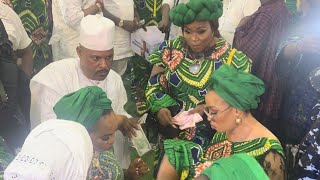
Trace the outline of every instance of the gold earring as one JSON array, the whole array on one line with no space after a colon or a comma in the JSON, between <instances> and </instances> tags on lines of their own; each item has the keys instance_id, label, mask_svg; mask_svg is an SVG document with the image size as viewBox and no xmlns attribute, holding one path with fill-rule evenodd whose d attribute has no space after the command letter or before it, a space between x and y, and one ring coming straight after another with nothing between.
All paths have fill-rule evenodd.
<instances>
[{"instance_id":1,"label":"gold earring","mask_svg":"<svg viewBox=\"0 0 320 180\"><path fill-rule=\"evenodd\" d=\"M241 124L242 120L243 119L239 118L239 115L237 110L236 114L237 118L235 119L236 125L237 125Z\"/></svg>"},{"instance_id":2,"label":"gold earring","mask_svg":"<svg viewBox=\"0 0 320 180\"><path fill-rule=\"evenodd\" d=\"M241 118L236 118L235 121L237 125L241 124L242 120Z\"/></svg>"}]
</instances>

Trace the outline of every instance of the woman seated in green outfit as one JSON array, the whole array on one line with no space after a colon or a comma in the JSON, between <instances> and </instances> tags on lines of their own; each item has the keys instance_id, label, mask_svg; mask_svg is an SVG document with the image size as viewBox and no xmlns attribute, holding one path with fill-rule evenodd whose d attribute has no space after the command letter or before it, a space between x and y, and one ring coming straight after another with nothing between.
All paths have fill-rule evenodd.
<instances>
[{"instance_id":1,"label":"woman seated in green outfit","mask_svg":"<svg viewBox=\"0 0 320 180\"><path fill-rule=\"evenodd\" d=\"M285 166L283 152L281 145L277 138L265 127L261 124L251 115L250 110L258 107L259 98L264 92L264 83L259 79L249 73L241 72L230 66L226 65L222 65L218 70L214 72L209 81L211 88L205 97L206 105L204 111L208 118L212 129L217 131L208 147L204 149L194 142L179 140L168 140L164 141L164 145L165 155L160 167L157 179L161 180L180 179L191 179L200 175L201 172L212 164L215 160L235 154L240 153L245 153L256 159L269 177L273 180L281 180L285 179Z\"/></svg>"},{"instance_id":2,"label":"woman seated in green outfit","mask_svg":"<svg viewBox=\"0 0 320 180\"><path fill-rule=\"evenodd\" d=\"M89 180L97 178L103 179L122 180L127 179L134 180L146 174L149 170L144 162L141 158L137 158L132 162L127 170L123 170L115 158L112 148L115 138L115 133L118 129L117 118L121 118L120 115L116 115L112 110L111 103L106 94L100 87L94 86L89 86L64 96L57 103L54 107L54 111L59 119L75 121L83 125L88 131L93 143L94 151L93 159L89 169L88 178Z\"/></svg>"},{"instance_id":3,"label":"woman seated in green outfit","mask_svg":"<svg viewBox=\"0 0 320 180\"><path fill-rule=\"evenodd\" d=\"M184 130L179 130L173 122L173 117L182 110L188 111L191 110L190 113L198 113L203 116L204 99L209 87L209 76L222 65L227 64L241 71L249 72L251 69L251 60L241 52L234 49L222 38L218 30L219 25L218 21L222 14L222 9L223 5L221 0L191 0L186 4L181 3L170 11L170 19L172 23L182 28L183 35L172 40L163 42L158 49L151 54L148 59L151 64L153 64L153 69L146 89L147 105L150 111L155 114L162 139L178 138L195 142L205 148L210 142L214 133L208 130L210 126L208 122L204 121L197 123L195 127L188 128Z\"/></svg>"}]
</instances>

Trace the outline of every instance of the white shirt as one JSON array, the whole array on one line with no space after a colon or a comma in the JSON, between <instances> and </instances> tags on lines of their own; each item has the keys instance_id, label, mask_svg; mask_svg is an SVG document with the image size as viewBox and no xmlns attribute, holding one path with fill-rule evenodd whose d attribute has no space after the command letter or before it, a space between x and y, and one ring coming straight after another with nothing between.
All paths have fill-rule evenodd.
<instances>
[{"instance_id":1,"label":"white shirt","mask_svg":"<svg viewBox=\"0 0 320 180\"><path fill-rule=\"evenodd\" d=\"M24 49L28 47L32 41L29 37L25 30L21 21L18 15L8 6L0 2L0 17L3 23L5 28L8 35L9 40L12 42L13 46L13 50Z\"/></svg>"},{"instance_id":2,"label":"white shirt","mask_svg":"<svg viewBox=\"0 0 320 180\"><path fill-rule=\"evenodd\" d=\"M128 57L132 57L134 54L131 49L131 33L117 26L115 27L114 50L114 60L120 60ZM134 20L134 4L133 0L104 0L104 6L106 10L107 10L112 14L118 17L123 20L127 20L132 21Z\"/></svg>"},{"instance_id":3,"label":"white shirt","mask_svg":"<svg viewBox=\"0 0 320 180\"><path fill-rule=\"evenodd\" d=\"M249 16L256 12L261 5L261 4L260 0L223 0L223 14L221 18L220 16L219 23L219 30L222 36L228 43L232 44L234 36L235 30L243 17Z\"/></svg>"},{"instance_id":4,"label":"white shirt","mask_svg":"<svg viewBox=\"0 0 320 180\"><path fill-rule=\"evenodd\" d=\"M84 15L83 9L88 8L96 3L96 0L52 0L53 29L52 36L49 43L53 46L53 51L54 61L72 57L77 59L77 55L76 48L79 44L80 28L80 23Z\"/></svg>"},{"instance_id":5,"label":"white shirt","mask_svg":"<svg viewBox=\"0 0 320 180\"><path fill-rule=\"evenodd\" d=\"M70 58L72 59L64 59L61 61L57 61L50 64L44 68L32 78L30 83L31 99L31 109L30 113L31 119L31 128L33 128L42 122L46 121L48 119L55 119L56 116L53 110L54 105L65 95L78 90L84 87L96 85L101 88L106 92L108 97L112 102L112 107L115 113L125 115L130 118L130 115L123 109L127 101L127 95L121 77L111 69L105 80L101 81L96 81L90 80L85 76L80 68L80 59ZM128 139L123 136L118 130L116 133L116 138L114 148L115 155L123 168L127 168L130 162L130 153L128 145Z\"/></svg>"}]
</instances>

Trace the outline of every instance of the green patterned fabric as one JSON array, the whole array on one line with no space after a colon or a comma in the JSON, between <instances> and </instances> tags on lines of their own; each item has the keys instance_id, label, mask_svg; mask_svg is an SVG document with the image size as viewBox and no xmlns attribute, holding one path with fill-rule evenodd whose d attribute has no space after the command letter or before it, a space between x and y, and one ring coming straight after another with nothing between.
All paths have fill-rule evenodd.
<instances>
[{"instance_id":1,"label":"green patterned fabric","mask_svg":"<svg viewBox=\"0 0 320 180\"><path fill-rule=\"evenodd\" d=\"M145 20L145 24L146 26L150 26L155 25L156 27L161 20L162 18L161 10L162 4L162 0L134 0L134 3L139 15L141 20L143 19ZM156 10L155 12L153 11Z\"/></svg>"},{"instance_id":2,"label":"green patterned fabric","mask_svg":"<svg viewBox=\"0 0 320 180\"><path fill-rule=\"evenodd\" d=\"M189 69L196 61L191 58L188 54L188 51L185 47L185 39L181 36L171 41L165 41L159 48L150 55L148 59L151 64L157 65L165 68L165 72L150 78L146 90L147 104L152 112L157 112L159 109L174 106L178 106L178 110L184 109L185 111L195 107L199 104L204 103L204 97L210 84L209 79L214 71L218 69L221 65L226 63L229 57L231 50L231 46L222 38L216 43L215 47L211 48L205 56L204 59L200 65L201 67L198 74L192 74ZM240 71L251 72L251 60L241 52L237 51L232 58L231 66L235 67L235 68ZM171 60L170 57L170 52L171 54Z\"/></svg>"},{"instance_id":3,"label":"green patterned fabric","mask_svg":"<svg viewBox=\"0 0 320 180\"><path fill-rule=\"evenodd\" d=\"M257 108L260 101L259 97L263 94L265 90L263 81L255 76L249 73L238 71L234 68L228 65L224 64L216 71L212 75L209 81L211 81L214 89L216 93L230 105L240 110L245 111Z\"/></svg>"},{"instance_id":4,"label":"green patterned fabric","mask_svg":"<svg viewBox=\"0 0 320 180\"><path fill-rule=\"evenodd\" d=\"M200 62L191 57L187 48L185 40L182 36L178 37L178 38L168 41L163 42L158 49L151 54L148 59L151 64L160 66L165 68L165 72L152 76L149 80L146 88L147 106L150 111L154 113L158 112L162 108L167 108L171 110L173 117L182 110L189 110L196 107L197 105L204 104L204 98L208 90L211 85L209 81L211 74L221 66L227 62L231 51L231 47L223 38L219 39L215 46L208 49L204 54L204 59ZM168 127L162 128L159 124L158 126L159 132L163 135L162 139L178 137L180 139L196 142L199 146L206 147L212 139L213 133L207 120L201 122L197 123L195 128L189 128L182 131ZM240 71L251 72L251 60L240 51L237 51L232 57L231 65ZM190 73L189 67L196 63L200 63L200 71L196 74Z\"/></svg>"},{"instance_id":5,"label":"green patterned fabric","mask_svg":"<svg viewBox=\"0 0 320 180\"><path fill-rule=\"evenodd\" d=\"M94 86L88 86L72 93L66 95L61 98L56 104L53 109L58 119L70 120L77 122L81 124L85 127L89 129L93 128L97 123L100 119L102 115L105 110L112 110L111 101L107 96L106 92L103 91L100 87Z\"/></svg>"},{"instance_id":6,"label":"green patterned fabric","mask_svg":"<svg viewBox=\"0 0 320 180\"><path fill-rule=\"evenodd\" d=\"M195 21L210 21L217 20L222 16L223 12L223 4L221 0L190 0L187 4L182 3L178 5L170 11L169 16L170 14L170 19L174 25L181 27L186 24L189 24Z\"/></svg>"},{"instance_id":7,"label":"green patterned fabric","mask_svg":"<svg viewBox=\"0 0 320 180\"><path fill-rule=\"evenodd\" d=\"M1 136L0 139L0 180L3 180L4 179L3 175L4 177L4 171L6 168L11 162L14 158L14 157L10 152L9 154L9 149L6 144L3 138Z\"/></svg>"},{"instance_id":8,"label":"green patterned fabric","mask_svg":"<svg viewBox=\"0 0 320 180\"><path fill-rule=\"evenodd\" d=\"M15 11L19 16L27 33L32 40L31 47L33 51L33 74L35 74L52 61L51 49L48 43L49 43L50 34L49 33L49 23L47 7L47 0L11 0L13 7Z\"/></svg>"},{"instance_id":9,"label":"green patterned fabric","mask_svg":"<svg viewBox=\"0 0 320 180\"><path fill-rule=\"evenodd\" d=\"M289 11L293 14L295 14L297 11L297 1L299 0L285 0L285 3Z\"/></svg>"},{"instance_id":10,"label":"green patterned fabric","mask_svg":"<svg viewBox=\"0 0 320 180\"><path fill-rule=\"evenodd\" d=\"M180 179L193 179L197 175L198 175L205 169L212 165L214 161L220 158L227 157L233 154L245 153L254 158L259 162L263 168L263 163L266 156L269 152L275 152L279 154L284 158L283 150L280 142L274 139L268 138L258 138L250 141L242 142L231 142L226 139L226 133L216 133L211 143L207 148L203 148L197 144L188 141L178 140L168 140L164 141L164 145L165 153L168 158L170 162L176 170L180 177Z\"/></svg>"},{"instance_id":11,"label":"green patterned fabric","mask_svg":"<svg viewBox=\"0 0 320 180\"><path fill-rule=\"evenodd\" d=\"M112 180L124 180L124 173L119 163L116 159L114 154L112 150L108 150L108 151L101 152L99 153L95 152L91 166L90 166L88 175L87 179L90 180L94 179L94 177L99 176L103 179Z\"/></svg>"}]
</instances>

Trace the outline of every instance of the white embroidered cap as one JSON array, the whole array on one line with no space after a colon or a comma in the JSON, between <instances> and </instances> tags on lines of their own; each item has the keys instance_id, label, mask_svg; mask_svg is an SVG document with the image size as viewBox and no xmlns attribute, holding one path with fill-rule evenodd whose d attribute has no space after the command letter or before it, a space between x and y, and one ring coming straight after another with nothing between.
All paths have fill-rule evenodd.
<instances>
[{"instance_id":1,"label":"white embroidered cap","mask_svg":"<svg viewBox=\"0 0 320 180\"><path fill-rule=\"evenodd\" d=\"M100 15L88 15L82 19L80 27L80 44L84 47L91 50L102 51L109 50L113 48L114 44L115 26L114 22Z\"/></svg>"}]
</instances>

